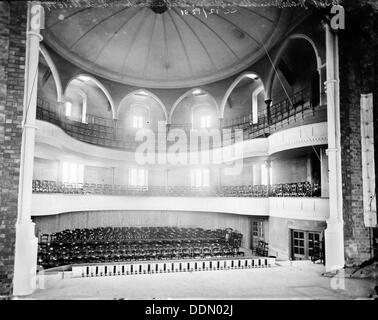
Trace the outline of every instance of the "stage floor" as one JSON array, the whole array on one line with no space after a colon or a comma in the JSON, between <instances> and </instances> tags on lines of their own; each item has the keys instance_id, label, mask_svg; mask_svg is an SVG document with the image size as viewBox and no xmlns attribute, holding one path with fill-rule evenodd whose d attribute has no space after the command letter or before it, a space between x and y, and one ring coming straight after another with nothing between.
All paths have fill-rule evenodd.
<instances>
[{"instance_id":1,"label":"stage floor","mask_svg":"<svg viewBox=\"0 0 378 320\"><path fill-rule=\"evenodd\" d=\"M135 275L82 278L61 279L61 276L47 279L40 284L41 288L32 295L21 299L157 299L290 299L367 299L373 292L375 281L367 279L336 278L322 276L325 270L322 264L314 264L308 261L296 261L292 262L277 262L277 266L266 268L193 272Z\"/></svg>"}]
</instances>

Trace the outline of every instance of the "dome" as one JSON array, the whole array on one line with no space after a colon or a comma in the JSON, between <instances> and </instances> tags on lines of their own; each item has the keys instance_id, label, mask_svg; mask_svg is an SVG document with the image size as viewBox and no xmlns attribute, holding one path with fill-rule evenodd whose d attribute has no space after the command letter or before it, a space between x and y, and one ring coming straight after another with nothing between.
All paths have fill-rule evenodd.
<instances>
[{"instance_id":1,"label":"dome","mask_svg":"<svg viewBox=\"0 0 378 320\"><path fill-rule=\"evenodd\" d=\"M153 88L181 88L201 85L224 79L241 71L258 60L265 52L263 45L268 49L278 41L286 29L288 17L284 9L271 7L267 8L238 7L234 8L200 8L196 11L179 7L139 6L130 7L114 6L105 7L90 7L54 9L46 10L46 21L43 35L46 42L54 51L81 68L98 76L125 84Z\"/></svg>"}]
</instances>

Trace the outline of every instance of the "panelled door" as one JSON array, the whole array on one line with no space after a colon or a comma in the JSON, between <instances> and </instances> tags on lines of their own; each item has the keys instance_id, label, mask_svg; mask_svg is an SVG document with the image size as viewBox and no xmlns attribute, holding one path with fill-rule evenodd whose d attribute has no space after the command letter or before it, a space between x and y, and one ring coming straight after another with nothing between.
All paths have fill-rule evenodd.
<instances>
[{"instance_id":1,"label":"panelled door","mask_svg":"<svg viewBox=\"0 0 378 320\"><path fill-rule=\"evenodd\" d=\"M251 248L257 248L258 246L259 241L265 241L265 237L264 222L263 220L253 220L252 223L252 239Z\"/></svg>"},{"instance_id":2,"label":"panelled door","mask_svg":"<svg viewBox=\"0 0 378 320\"><path fill-rule=\"evenodd\" d=\"M321 232L311 231L296 230L292 230L291 233L292 255L292 260L306 260L310 259L313 253L314 248L321 246Z\"/></svg>"},{"instance_id":3,"label":"panelled door","mask_svg":"<svg viewBox=\"0 0 378 320\"><path fill-rule=\"evenodd\" d=\"M304 260L306 259L306 255L305 236L305 231L293 230L292 233L292 250L293 260Z\"/></svg>"}]
</instances>

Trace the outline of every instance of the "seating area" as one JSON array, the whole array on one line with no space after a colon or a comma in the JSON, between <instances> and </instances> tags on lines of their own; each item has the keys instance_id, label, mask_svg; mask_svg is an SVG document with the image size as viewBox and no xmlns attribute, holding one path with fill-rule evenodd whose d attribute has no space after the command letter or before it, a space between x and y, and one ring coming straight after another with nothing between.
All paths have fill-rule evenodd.
<instances>
[{"instance_id":1,"label":"seating area","mask_svg":"<svg viewBox=\"0 0 378 320\"><path fill-rule=\"evenodd\" d=\"M307 181L307 182L290 183L284 184L280 184L272 185L270 189L269 195L272 197L321 197L321 190L319 184L313 184Z\"/></svg>"},{"instance_id":2,"label":"seating area","mask_svg":"<svg viewBox=\"0 0 378 320\"><path fill-rule=\"evenodd\" d=\"M244 256L244 252L240 251L242 240L242 234L230 228L223 229L207 230L200 228L154 227L102 227L98 228L66 230L52 234L43 234L39 236L38 259L38 264L45 269L55 267L75 264L134 261L168 260L175 259L188 259Z\"/></svg>"},{"instance_id":3,"label":"seating area","mask_svg":"<svg viewBox=\"0 0 378 320\"><path fill-rule=\"evenodd\" d=\"M124 138L128 135L122 128L118 127L111 118L103 118L95 115L87 114L85 123L68 118L60 109L55 106L54 102L45 100L39 97L37 98L37 119L49 122L58 126L63 129L66 133L78 140L88 143L116 149L134 150L138 145L132 137ZM304 89L296 93L289 99L284 99L273 104L270 109L270 116L262 115L259 119L258 123L252 125L252 113L246 116L228 119L224 119L223 128L242 129L246 140L268 135L279 129L294 125L304 120L311 121L312 118L319 117L326 120L326 108L318 104L313 106L310 99L311 91L308 87ZM188 124L174 123L171 128L180 128L184 130L192 130L192 124ZM231 137L231 141L234 142L234 137Z\"/></svg>"},{"instance_id":4,"label":"seating area","mask_svg":"<svg viewBox=\"0 0 378 320\"><path fill-rule=\"evenodd\" d=\"M111 195L146 196L199 197L292 197L321 197L321 190L319 185L308 182L303 182L283 184L278 184L270 186L263 185L233 186L225 186L218 188L198 188L186 186L171 186L167 187L163 186L133 187L125 185L94 184L82 183L66 183L43 180L33 180L32 190L36 193L55 193L78 194L83 194L88 195L92 194Z\"/></svg>"}]
</instances>

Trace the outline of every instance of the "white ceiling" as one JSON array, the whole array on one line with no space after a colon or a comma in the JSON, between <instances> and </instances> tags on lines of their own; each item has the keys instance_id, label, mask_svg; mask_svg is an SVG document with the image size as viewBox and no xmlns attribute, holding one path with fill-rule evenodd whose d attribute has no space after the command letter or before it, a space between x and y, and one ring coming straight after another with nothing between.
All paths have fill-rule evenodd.
<instances>
[{"instance_id":1,"label":"white ceiling","mask_svg":"<svg viewBox=\"0 0 378 320\"><path fill-rule=\"evenodd\" d=\"M275 7L263 8L237 8L237 12L226 14L227 11L220 9L217 14L209 14L209 8L196 15L182 15L180 8L171 8L162 14L157 14L147 7L120 7L114 6L109 8L90 7L46 10L46 27L43 31L45 41L58 53L73 63L87 71L108 79L135 86L155 88L176 88L197 86L223 79L243 70L265 54L264 43L266 50L278 41L288 25L288 13Z\"/></svg>"}]
</instances>

